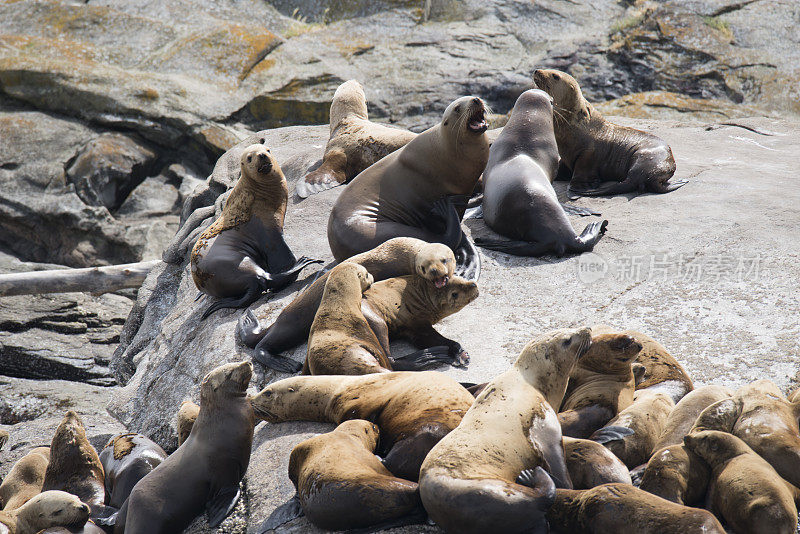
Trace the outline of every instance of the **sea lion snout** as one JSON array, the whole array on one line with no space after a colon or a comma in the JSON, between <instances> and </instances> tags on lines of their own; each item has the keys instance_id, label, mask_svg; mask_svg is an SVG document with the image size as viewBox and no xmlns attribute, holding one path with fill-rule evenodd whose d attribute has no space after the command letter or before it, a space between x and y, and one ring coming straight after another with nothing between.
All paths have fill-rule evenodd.
<instances>
[{"instance_id":1,"label":"sea lion snout","mask_svg":"<svg viewBox=\"0 0 800 534\"><path fill-rule=\"evenodd\" d=\"M257 168L258 172L262 174L267 174L271 172L273 165L271 159L267 153L259 153L258 156L259 164Z\"/></svg>"},{"instance_id":2,"label":"sea lion snout","mask_svg":"<svg viewBox=\"0 0 800 534\"><path fill-rule=\"evenodd\" d=\"M483 134L488 128L488 124L485 117L486 112L486 108L482 100L477 97L473 97L470 103L470 107L471 113L467 122L467 129L472 132Z\"/></svg>"}]
</instances>

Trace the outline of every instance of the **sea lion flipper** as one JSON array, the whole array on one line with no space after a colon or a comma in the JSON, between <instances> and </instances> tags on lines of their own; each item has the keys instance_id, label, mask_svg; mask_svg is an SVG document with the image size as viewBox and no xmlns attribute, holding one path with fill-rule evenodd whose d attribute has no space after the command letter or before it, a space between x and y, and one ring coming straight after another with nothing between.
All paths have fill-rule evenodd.
<instances>
[{"instance_id":1,"label":"sea lion flipper","mask_svg":"<svg viewBox=\"0 0 800 534\"><path fill-rule=\"evenodd\" d=\"M549 474L539 465L533 469L526 469L520 472L516 479L516 483L535 490L540 493L543 498L542 504L544 509L549 508L555 498L556 492L556 486Z\"/></svg>"},{"instance_id":2,"label":"sea lion flipper","mask_svg":"<svg viewBox=\"0 0 800 534\"><path fill-rule=\"evenodd\" d=\"M262 328L259 323L258 319L252 311L247 309L237 322L236 333L241 342L247 347L254 348L264 336L268 329Z\"/></svg>"},{"instance_id":3,"label":"sea lion flipper","mask_svg":"<svg viewBox=\"0 0 800 534\"><path fill-rule=\"evenodd\" d=\"M447 364L457 365L457 361L450 354L449 347L445 346L436 346L417 351L403 356L392 359L392 368L396 371L419 371Z\"/></svg>"},{"instance_id":4,"label":"sea lion flipper","mask_svg":"<svg viewBox=\"0 0 800 534\"><path fill-rule=\"evenodd\" d=\"M226 517L232 512L238 501L241 494L240 486L237 484L235 485L227 486L220 489L216 494L207 504L206 510L208 523L211 528L215 528L219 526Z\"/></svg>"},{"instance_id":5,"label":"sea lion flipper","mask_svg":"<svg viewBox=\"0 0 800 534\"><path fill-rule=\"evenodd\" d=\"M476 207L468 208L465 212L463 219L465 220L470 219L480 219L484 218L484 214L482 205L477 205Z\"/></svg>"},{"instance_id":6,"label":"sea lion flipper","mask_svg":"<svg viewBox=\"0 0 800 534\"><path fill-rule=\"evenodd\" d=\"M293 374L301 370L303 366L297 362L287 357L272 354L262 347L257 346L254 351L253 358L256 361L269 368L286 373Z\"/></svg>"},{"instance_id":7,"label":"sea lion flipper","mask_svg":"<svg viewBox=\"0 0 800 534\"><path fill-rule=\"evenodd\" d=\"M577 238L578 246L574 247L578 250L584 252L592 250L601 237L605 234L608 223L607 219L602 221L596 221L588 224Z\"/></svg>"},{"instance_id":8,"label":"sea lion flipper","mask_svg":"<svg viewBox=\"0 0 800 534\"><path fill-rule=\"evenodd\" d=\"M662 193L666 193L674 191L687 184L689 180L679 180L677 181L670 181L666 183L660 183L660 182L652 184L650 187L653 192Z\"/></svg>"},{"instance_id":9,"label":"sea lion flipper","mask_svg":"<svg viewBox=\"0 0 800 534\"><path fill-rule=\"evenodd\" d=\"M633 429L626 427L612 425L604 427L594 432L590 438L592 440L602 444L608 443L614 441L622 440L627 436L633 435L635 433Z\"/></svg>"},{"instance_id":10,"label":"sea lion flipper","mask_svg":"<svg viewBox=\"0 0 800 534\"><path fill-rule=\"evenodd\" d=\"M518 256L540 256L554 251L551 243L532 242L512 240L488 239L476 238L475 243L480 247L495 251Z\"/></svg>"},{"instance_id":11,"label":"sea lion flipper","mask_svg":"<svg viewBox=\"0 0 800 534\"><path fill-rule=\"evenodd\" d=\"M468 199L465 195L448 195L435 201L427 218L423 224L430 231L438 236L438 241L455 250L454 246L457 247L462 239L461 219L456 202L465 206Z\"/></svg>"},{"instance_id":12,"label":"sea lion flipper","mask_svg":"<svg viewBox=\"0 0 800 534\"><path fill-rule=\"evenodd\" d=\"M561 203L561 206L566 213L574 215L582 216L600 216L602 213L595 211L590 208L586 208L563 203Z\"/></svg>"},{"instance_id":13,"label":"sea lion flipper","mask_svg":"<svg viewBox=\"0 0 800 534\"><path fill-rule=\"evenodd\" d=\"M306 198L311 195L342 185L348 180L345 171L347 163L345 152L337 151L340 157L331 157L332 155L328 154L321 165L316 169L308 173L302 181L299 181L295 187L295 192L299 198Z\"/></svg>"},{"instance_id":14,"label":"sea lion flipper","mask_svg":"<svg viewBox=\"0 0 800 534\"><path fill-rule=\"evenodd\" d=\"M296 518L304 516L303 510L297 494L296 494L285 503L276 508L258 529L258 534L263 534L274 530L280 526Z\"/></svg>"},{"instance_id":15,"label":"sea lion flipper","mask_svg":"<svg viewBox=\"0 0 800 534\"><path fill-rule=\"evenodd\" d=\"M477 250L474 243L462 232L461 238L457 246L454 250L456 261L456 267L455 274L471 281L479 281L481 270L481 262L480 255Z\"/></svg>"},{"instance_id":16,"label":"sea lion flipper","mask_svg":"<svg viewBox=\"0 0 800 534\"><path fill-rule=\"evenodd\" d=\"M274 274L270 274L269 278L266 282L266 288L275 291L279 291L296 281L300 273L306 266L314 264L319 264L323 263L323 260L314 259L303 256L294 263L288 270Z\"/></svg>"},{"instance_id":17,"label":"sea lion flipper","mask_svg":"<svg viewBox=\"0 0 800 534\"><path fill-rule=\"evenodd\" d=\"M252 284L244 295L240 297L230 297L220 299L209 307L201 316L201 320L204 320L218 310L228 308L240 308L247 307L258 299L262 293L262 288L255 284Z\"/></svg>"}]
</instances>

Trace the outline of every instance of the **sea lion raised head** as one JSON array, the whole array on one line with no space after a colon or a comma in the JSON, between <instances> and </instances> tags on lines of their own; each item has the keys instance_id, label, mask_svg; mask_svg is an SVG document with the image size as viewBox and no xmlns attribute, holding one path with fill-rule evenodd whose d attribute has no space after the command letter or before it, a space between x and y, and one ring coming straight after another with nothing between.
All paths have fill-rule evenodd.
<instances>
[{"instance_id":1,"label":"sea lion raised head","mask_svg":"<svg viewBox=\"0 0 800 534\"><path fill-rule=\"evenodd\" d=\"M477 135L482 135L488 128L488 124L486 120L487 109L482 99L472 96L465 96L457 99L450 104L445 110L442 121L443 131L448 135L460 136L466 133Z\"/></svg>"},{"instance_id":2,"label":"sea lion raised head","mask_svg":"<svg viewBox=\"0 0 800 534\"><path fill-rule=\"evenodd\" d=\"M429 280L434 284L436 288L441 288L447 285L449 281L453 276L455 265L455 257L452 250L448 247L440 243L432 243L424 246L417 254L414 260L416 273L420 276Z\"/></svg>"},{"instance_id":3,"label":"sea lion raised head","mask_svg":"<svg viewBox=\"0 0 800 534\"><path fill-rule=\"evenodd\" d=\"M353 115L364 120L368 120L368 111L366 103L366 96L362 85L356 79L351 79L340 85L335 92L332 101L330 111L330 127L332 133L342 120L349 115Z\"/></svg>"},{"instance_id":4,"label":"sea lion raised head","mask_svg":"<svg viewBox=\"0 0 800 534\"><path fill-rule=\"evenodd\" d=\"M244 397L253 372L253 366L251 362L246 361L224 364L210 371L204 378L200 386L201 403L201 407L214 403L215 399L219 398L219 394L223 392L226 396L239 397Z\"/></svg>"},{"instance_id":5,"label":"sea lion raised head","mask_svg":"<svg viewBox=\"0 0 800 534\"><path fill-rule=\"evenodd\" d=\"M592 336L592 345L581 359L581 367L606 372L621 369L627 370L642 349L642 345L632 337L623 333L605 333Z\"/></svg>"},{"instance_id":6,"label":"sea lion raised head","mask_svg":"<svg viewBox=\"0 0 800 534\"><path fill-rule=\"evenodd\" d=\"M41 493L33 498L20 508L12 512L16 520L16 534L33 534L50 527L59 526L79 527L85 524L89 517L90 509L88 505L84 503L76 496L62 491L50 490Z\"/></svg>"},{"instance_id":7,"label":"sea lion raised head","mask_svg":"<svg viewBox=\"0 0 800 534\"><path fill-rule=\"evenodd\" d=\"M584 120L589 118L593 109L590 103L584 98L578 82L570 75L564 72L552 69L539 69L534 72L534 79L536 86L551 96L556 117L568 122Z\"/></svg>"},{"instance_id":8,"label":"sea lion raised head","mask_svg":"<svg viewBox=\"0 0 800 534\"><path fill-rule=\"evenodd\" d=\"M468 304L475 300L479 295L479 290L476 282L472 281L457 276L453 276L449 281L446 286L436 286L432 293L432 299L438 304L437 309L441 312L439 320L452 314L462 309Z\"/></svg>"},{"instance_id":9,"label":"sea lion raised head","mask_svg":"<svg viewBox=\"0 0 800 534\"><path fill-rule=\"evenodd\" d=\"M259 393L251 399L253 408L256 416L261 419L271 423L275 423L287 420L309 420L314 421L319 420L319 413L324 410L319 406L303 402L306 395L305 390L309 388L315 390L319 387L302 375L295 377L290 377L268 385ZM306 407L308 413L303 412Z\"/></svg>"}]
</instances>

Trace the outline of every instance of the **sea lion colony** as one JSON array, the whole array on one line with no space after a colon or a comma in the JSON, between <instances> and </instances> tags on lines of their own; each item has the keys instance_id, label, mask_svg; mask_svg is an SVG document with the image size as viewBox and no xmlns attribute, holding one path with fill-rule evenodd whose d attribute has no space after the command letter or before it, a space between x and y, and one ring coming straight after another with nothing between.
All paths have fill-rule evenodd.
<instances>
[{"instance_id":1,"label":"sea lion colony","mask_svg":"<svg viewBox=\"0 0 800 534\"><path fill-rule=\"evenodd\" d=\"M170 455L142 434L115 435L99 455L88 441L79 415L68 411L48 447L36 447L16 463L0 485L0 533L61 532L178 533L203 512L215 527L234 509L250 458L254 424L302 420L330 422L340 426L286 451L295 497L275 511L257 531L266 532L304 514L321 529L377 529L430 521L449 532L724 533L796 532L800 477L800 394L785 395L766 379L732 391L722 386L695 387L682 365L647 334L598 325L535 335L508 370L483 384L461 384L429 367L468 364L468 356L458 342L443 337L432 326L477 299L480 258L459 225L467 206L482 206L488 225L503 237L478 244L519 255L591 251L608 225L594 222L577 235L564 213L592 214L558 202L552 180L568 178L572 194L592 195L650 191L664 194L682 185L669 182L676 169L669 145L652 135L609 123L585 100L576 81L564 72L543 69L533 76L540 89L525 91L513 109L506 130L488 136L482 99L463 96L448 107L440 124L417 135L368 122L363 88L352 79L338 89L331 107L331 138L321 167L311 171L300 189L301 197L350 181L331 212L327 237L339 265L302 291L271 326L262 327L250 311L241 317L236 334L254 350L255 361L284 372L299 372L297 364L279 353L308 340L308 353L302 375L273 382L253 397L245 394L253 372L251 362L229 363L209 371L200 387L201 403L175 406L180 447ZM280 166L264 145L252 145L241 154L242 178L231 194L220 219L200 236L191 255L193 277L200 290L219 299L205 314L223 307L246 307L265 290L275 291L294 281L311 259L297 260L282 237L287 192ZM420 351L403 356L389 354L389 337L406 337Z\"/></svg>"}]
</instances>

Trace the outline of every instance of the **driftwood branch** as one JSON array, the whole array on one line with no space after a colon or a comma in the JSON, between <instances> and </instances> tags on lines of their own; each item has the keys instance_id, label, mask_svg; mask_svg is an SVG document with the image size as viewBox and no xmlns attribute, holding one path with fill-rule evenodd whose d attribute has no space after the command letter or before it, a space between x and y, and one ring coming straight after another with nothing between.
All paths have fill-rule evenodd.
<instances>
[{"instance_id":1,"label":"driftwood branch","mask_svg":"<svg viewBox=\"0 0 800 534\"><path fill-rule=\"evenodd\" d=\"M125 288L140 287L148 274L161 260L153 260L144 262L98 267L23 272L4 274L0 274L0 297L31 294L76 292L85 292L95 294L100 294L114 291Z\"/></svg>"}]
</instances>

